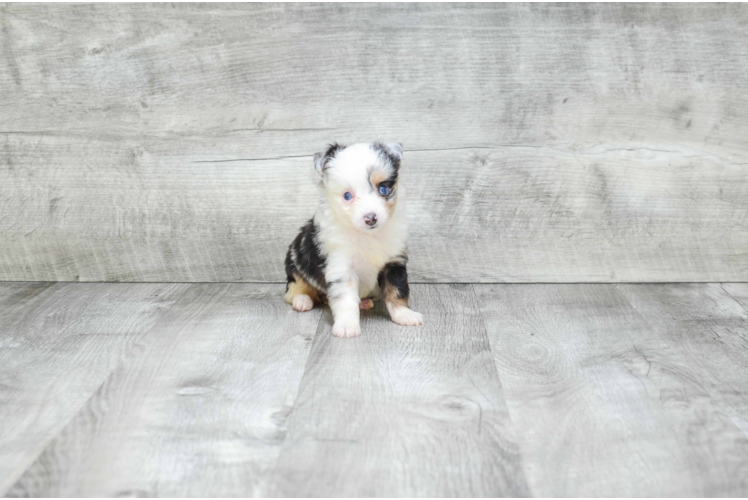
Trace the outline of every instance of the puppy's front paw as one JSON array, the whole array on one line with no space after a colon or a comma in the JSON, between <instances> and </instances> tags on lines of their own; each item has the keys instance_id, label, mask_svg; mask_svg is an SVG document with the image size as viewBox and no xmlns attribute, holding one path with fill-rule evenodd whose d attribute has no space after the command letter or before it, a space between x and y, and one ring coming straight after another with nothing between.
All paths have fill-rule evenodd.
<instances>
[{"instance_id":1,"label":"puppy's front paw","mask_svg":"<svg viewBox=\"0 0 748 500\"><path fill-rule=\"evenodd\" d=\"M358 321L354 322L354 321L339 320L334 322L333 329L333 335L337 337L348 338L359 336L361 332L360 325Z\"/></svg>"},{"instance_id":2,"label":"puppy's front paw","mask_svg":"<svg viewBox=\"0 0 748 500\"><path fill-rule=\"evenodd\" d=\"M392 321L400 325L407 326L416 326L424 324L423 317L420 313L414 311L406 307L402 307L391 312Z\"/></svg>"},{"instance_id":3,"label":"puppy's front paw","mask_svg":"<svg viewBox=\"0 0 748 500\"><path fill-rule=\"evenodd\" d=\"M308 311L312 309L314 304L312 300L309 296L305 294L294 296L293 300L292 305L295 310L301 312Z\"/></svg>"}]
</instances>

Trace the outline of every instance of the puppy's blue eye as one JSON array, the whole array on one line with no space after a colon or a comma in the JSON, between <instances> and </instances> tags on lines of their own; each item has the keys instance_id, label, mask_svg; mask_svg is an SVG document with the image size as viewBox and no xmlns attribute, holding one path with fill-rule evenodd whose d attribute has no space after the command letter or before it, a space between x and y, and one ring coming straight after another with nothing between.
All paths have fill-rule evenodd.
<instances>
[{"instance_id":1,"label":"puppy's blue eye","mask_svg":"<svg viewBox=\"0 0 748 500\"><path fill-rule=\"evenodd\" d=\"M346 201L350 201L353 197L351 193L349 192L345 192L343 196Z\"/></svg>"},{"instance_id":2,"label":"puppy's blue eye","mask_svg":"<svg viewBox=\"0 0 748 500\"><path fill-rule=\"evenodd\" d=\"M387 186L381 185L379 188L379 192L382 196L386 196L389 192L389 188Z\"/></svg>"}]
</instances>

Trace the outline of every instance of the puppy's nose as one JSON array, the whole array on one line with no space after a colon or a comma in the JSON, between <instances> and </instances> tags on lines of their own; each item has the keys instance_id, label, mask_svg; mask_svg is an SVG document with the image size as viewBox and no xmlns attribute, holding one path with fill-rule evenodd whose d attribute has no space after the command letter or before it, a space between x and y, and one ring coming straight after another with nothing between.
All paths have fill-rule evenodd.
<instances>
[{"instance_id":1,"label":"puppy's nose","mask_svg":"<svg viewBox=\"0 0 748 500\"><path fill-rule=\"evenodd\" d=\"M370 226L374 226L377 222L377 217L375 213L369 213L363 216L363 217L366 224Z\"/></svg>"}]
</instances>

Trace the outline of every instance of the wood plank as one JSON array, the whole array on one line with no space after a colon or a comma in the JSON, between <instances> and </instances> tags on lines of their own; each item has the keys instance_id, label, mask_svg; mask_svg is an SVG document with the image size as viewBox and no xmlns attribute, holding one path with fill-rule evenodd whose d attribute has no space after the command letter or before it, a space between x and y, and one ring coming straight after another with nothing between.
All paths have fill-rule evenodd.
<instances>
[{"instance_id":1,"label":"wood plank","mask_svg":"<svg viewBox=\"0 0 748 500\"><path fill-rule=\"evenodd\" d=\"M645 145L620 144L575 151L560 151L543 147L490 149L431 154L417 153L411 157L411 170L404 174L411 193L411 270L416 280L480 282L638 282L726 280L748 278L748 231L735 230L748 218L748 160L743 167L694 149L652 150ZM450 169L439 168L440 164L450 165Z\"/></svg>"},{"instance_id":2,"label":"wood plank","mask_svg":"<svg viewBox=\"0 0 748 500\"><path fill-rule=\"evenodd\" d=\"M261 493L285 435L285 422L294 400L321 310L299 315L283 302L281 285L200 284L190 286L183 296L137 346L138 355L122 363L9 492L13 496L253 496Z\"/></svg>"},{"instance_id":3,"label":"wood plank","mask_svg":"<svg viewBox=\"0 0 748 500\"><path fill-rule=\"evenodd\" d=\"M502 143L580 143L596 139L697 141L717 145L722 141L744 149L745 120L738 113L748 105L742 90L748 77L744 55L748 45L743 26L748 16L745 5L608 5L518 4L328 5L324 4L106 5L7 5L3 6L2 54L7 62L0 70L5 131L119 139L156 135L201 138L234 136L256 157L309 154L323 141L393 135L413 149L463 147Z\"/></svg>"},{"instance_id":4,"label":"wood plank","mask_svg":"<svg viewBox=\"0 0 748 500\"><path fill-rule=\"evenodd\" d=\"M519 444L531 493L540 496L745 496L748 490L745 479L748 468L748 436L744 429L748 372L746 334L748 314L717 285L475 285L512 419L522 423Z\"/></svg>"},{"instance_id":5,"label":"wood plank","mask_svg":"<svg viewBox=\"0 0 748 500\"><path fill-rule=\"evenodd\" d=\"M0 494L6 491L39 455L51 440L79 410L131 349L136 340L149 330L183 290L185 286L162 284L123 284L118 286L94 284L5 283L0 288Z\"/></svg>"},{"instance_id":6,"label":"wood plank","mask_svg":"<svg viewBox=\"0 0 748 500\"><path fill-rule=\"evenodd\" d=\"M275 472L273 495L337 497L464 496L522 496L528 494L513 431L474 295L469 286L449 285L415 285L412 294L412 306L424 315L426 325L418 328L400 327L389 321L381 304L362 316L362 335L354 340L332 338L330 314L320 324L301 385L299 397L290 417L287 436Z\"/></svg>"},{"instance_id":7,"label":"wood plank","mask_svg":"<svg viewBox=\"0 0 748 500\"><path fill-rule=\"evenodd\" d=\"M573 152L544 148L511 147L449 151L407 152L402 177L408 192L408 215L410 223L410 272L413 282L695 281L748 279L748 232L734 230L748 218L748 166L695 149L652 151L643 146L630 152L624 144ZM284 281L283 256L301 224L314 213L318 196L310 158L224 163L192 163L202 146L157 144L132 165L138 172L132 175L117 166L130 161L130 145L94 142L83 148L56 138L40 141L21 140L35 151L18 159L8 182L0 186L9 209L0 225L0 279L130 281ZM55 161L59 150L77 151L54 169L35 167ZM37 188L41 185L57 185L53 202ZM102 165L95 149L112 160Z\"/></svg>"},{"instance_id":8,"label":"wood plank","mask_svg":"<svg viewBox=\"0 0 748 500\"><path fill-rule=\"evenodd\" d=\"M7 4L0 11L0 123L0 280L163 281L282 281L282 252L315 203L310 158L326 141L398 140L406 144L405 182L411 185L412 279L425 282L748 281L748 234L742 229L748 213L748 98L748 46L746 5L402 4L29 5Z\"/></svg>"}]
</instances>

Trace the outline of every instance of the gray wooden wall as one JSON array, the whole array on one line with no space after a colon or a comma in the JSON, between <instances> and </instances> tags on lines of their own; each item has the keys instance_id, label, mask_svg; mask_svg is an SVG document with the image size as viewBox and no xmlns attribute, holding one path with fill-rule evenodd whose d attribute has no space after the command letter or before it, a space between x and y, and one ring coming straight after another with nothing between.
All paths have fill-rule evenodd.
<instances>
[{"instance_id":1,"label":"gray wooden wall","mask_svg":"<svg viewBox=\"0 0 748 500\"><path fill-rule=\"evenodd\" d=\"M426 282L748 281L748 6L737 4L561 4L403 4L55 5L6 4L0 7L0 280L163 281L280 281L286 245L314 209L312 154L330 141L398 140L405 145L404 181L409 189L411 279Z\"/></svg>"}]
</instances>

